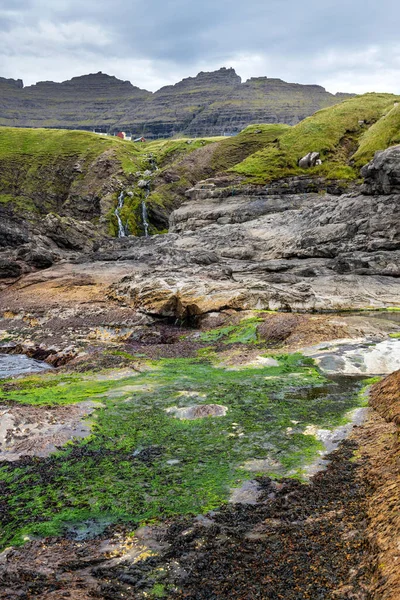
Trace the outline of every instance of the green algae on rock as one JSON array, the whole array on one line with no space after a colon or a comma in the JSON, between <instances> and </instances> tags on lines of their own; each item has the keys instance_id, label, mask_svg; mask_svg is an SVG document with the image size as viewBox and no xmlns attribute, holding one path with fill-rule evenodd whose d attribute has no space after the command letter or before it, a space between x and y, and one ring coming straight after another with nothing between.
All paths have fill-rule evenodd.
<instances>
[{"instance_id":1,"label":"green algae on rock","mask_svg":"<svg viewBox=\"0 0 400 600\"><path fill-rule=\"evenodd\" d=\"M241 467L248 461L264 461L261 474L300 476L303 466L314 459L322 448L321 442L303 432L309 424L329 428L341 423L344 414L359 405L357 382L345 393L320 375L309 359L296 354L278 356L279 366L230 370L215 366L205 359L165 359L151 363L150 370L130 378L98 381L74 375L70 380L64 376L53 378L52 384L35 389L32 379L25 383L25 389L3 392L7 401L28 401L31 392L36 404L48 404L52 396L60 402L73 402L82 397L101 398L103 407L98 410L91 437L67 446L48 458L26 458L13 465L3 465L0 470L3 493L3 545L19 544L27 537L60 534L68 523L104 519L109 523L126 522L133 526L177 515L204 513L225 503L232 489L253 475ZM166 412L169 407L186 407L193 404L193 393L197 404L222 405L227 408L226 416L181 420ZM123 393L116 396L119 387Z\"/></svg>"}]
</instances>

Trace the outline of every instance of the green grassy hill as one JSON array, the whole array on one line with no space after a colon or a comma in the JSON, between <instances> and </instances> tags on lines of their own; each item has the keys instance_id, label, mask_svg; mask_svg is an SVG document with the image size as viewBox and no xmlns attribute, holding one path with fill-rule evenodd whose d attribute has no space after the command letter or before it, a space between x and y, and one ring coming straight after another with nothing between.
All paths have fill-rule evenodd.
<instances>
[{"instance_id":1,"label":"green grassy hill","mask_svg":"<svg viewBox=\"0 0 400 600\"><path fill-rule=\"evenodd\" d=\"M278 139L229 169L254 183L265 183L288 176L305 174L323 176L329 179L356 179L359 174L359 169L373 158L374 153L400 141L400 111L396 103L400 101L400 97L390 94L367 94L344 101L340 104L322 110L307 118L297 125L284 131ZM323 164L310 170L304 171L298 168L297 161L311 151L320 152Z\"/></svg>"},{"instance_id":2,"label":"green grassy hill","mask_svg":"<svg viewBox=\"0 0 400 600\"><path fill-rule=\"evenodd\" d=\"M88 220L100 225L105 233L116 234L117 223L114 211L119 193L123 190L131 189L133 196L127 198L123 216L130 227L131 233L139 235L142 231L140 204L143 194L136 186L137 181L148 167L149 156L153 155L157 164L163 167L217 140L201 139L188 144L186 139L176 140L172 139L136 144L109 136L100 136L92 133L80 131L18 128L0 127L0 207L34 221L51 212L80 220ZM163 212L166 226L168 208Z\"/></svg>"}]
</instances>

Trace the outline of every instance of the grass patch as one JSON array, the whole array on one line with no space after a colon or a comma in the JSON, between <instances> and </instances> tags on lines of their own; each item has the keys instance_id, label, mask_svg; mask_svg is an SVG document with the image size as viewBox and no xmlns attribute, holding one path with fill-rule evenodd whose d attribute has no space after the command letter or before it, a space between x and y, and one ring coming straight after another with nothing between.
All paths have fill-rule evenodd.
<instances>
[{"instance_id":1,"label":"grass patch","mask_svg":"<svg viewBox=\"0 0 400 600\"><path fill-rule=\"evenodd\" d=\"M368 129L361 137L359 147L353 157L357 166L361 167L369 162L377 151L385 149L393 145L400 143L400 105L395 106L386 114Z\"/></svg>"},{"instance_id":2,"label":"grass patch","mask_svg":"<svg viewBox=\"0 0 400 600\"><path fill-rule=\"evenodd\" d=\"M224 171L243 161L248 156L260 150L269 144L276 142L286 132L290 129L290 125L280 124L260 124L258 125L250 125L237 135L229 138L224 138L217 148L212 157L210 166L214 172Z\"/></svg>"}]
</instances>

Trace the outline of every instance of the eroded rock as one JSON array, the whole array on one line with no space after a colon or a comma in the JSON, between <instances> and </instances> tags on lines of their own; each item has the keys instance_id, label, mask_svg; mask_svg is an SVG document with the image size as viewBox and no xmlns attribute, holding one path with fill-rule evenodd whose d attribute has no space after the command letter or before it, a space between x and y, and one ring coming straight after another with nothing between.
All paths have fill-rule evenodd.
<instances>
[{"instance_id":1,"label":"eroded rock","mask_svg":"<svg viewBox=\"0 0 400 600\"><path fill-rule=\"evenodd\" d=\"M183 420L192 420L209 417L222 417L227 415L228 409L227 407L220 405L211 404L209 405L195 405L187 407L183 407L179 408L175 406L167 409L166 410L167 413L172 415L176 418Z\"/></svg>"}]
</instances>

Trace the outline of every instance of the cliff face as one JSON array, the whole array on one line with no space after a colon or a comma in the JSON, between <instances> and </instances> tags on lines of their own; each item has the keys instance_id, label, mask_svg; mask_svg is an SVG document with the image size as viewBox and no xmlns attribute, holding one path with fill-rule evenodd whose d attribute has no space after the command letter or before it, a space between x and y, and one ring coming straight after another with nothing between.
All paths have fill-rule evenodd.
<instances>
[{"instance_id":1,"label":"cliff face","mask_svg":"<svg viewBox=\"0 0 400 600\"><path fill-rule=\"evenodd\" d=\"M81 129L99 128L108 131L124 130L149 137L163 137L181 133L198 136L236 133L251 123L283 123L294 124L322 108L340 102L344 95L332 95L320 86L285 83L279 79L255 78L243 83L233 69L223 68L211 73L201 73L153 93L135 87L128 82L100 73L76 77L63 83L43 82L24 88L21 81L0 78L0 125L32 127L55 127Z\"/></svg>"},{"instance_id":2,"label":"cliff face","mask_svg":"<svg viewBox=\"0 0 400 600\"><path fill-rule=\"evenodd\" d=\"M107 129L112 126L118 115L118 106L128 98L132 101L143 101L152 94L133 86L129 82L120 80L102 73L97 73L74 78L62 83L57 83L45 81L25 88L16 81L0 79L0 125L31 127L58 127L76 129L85 129L98 127Z\"/></svg>"}]
</instances>

